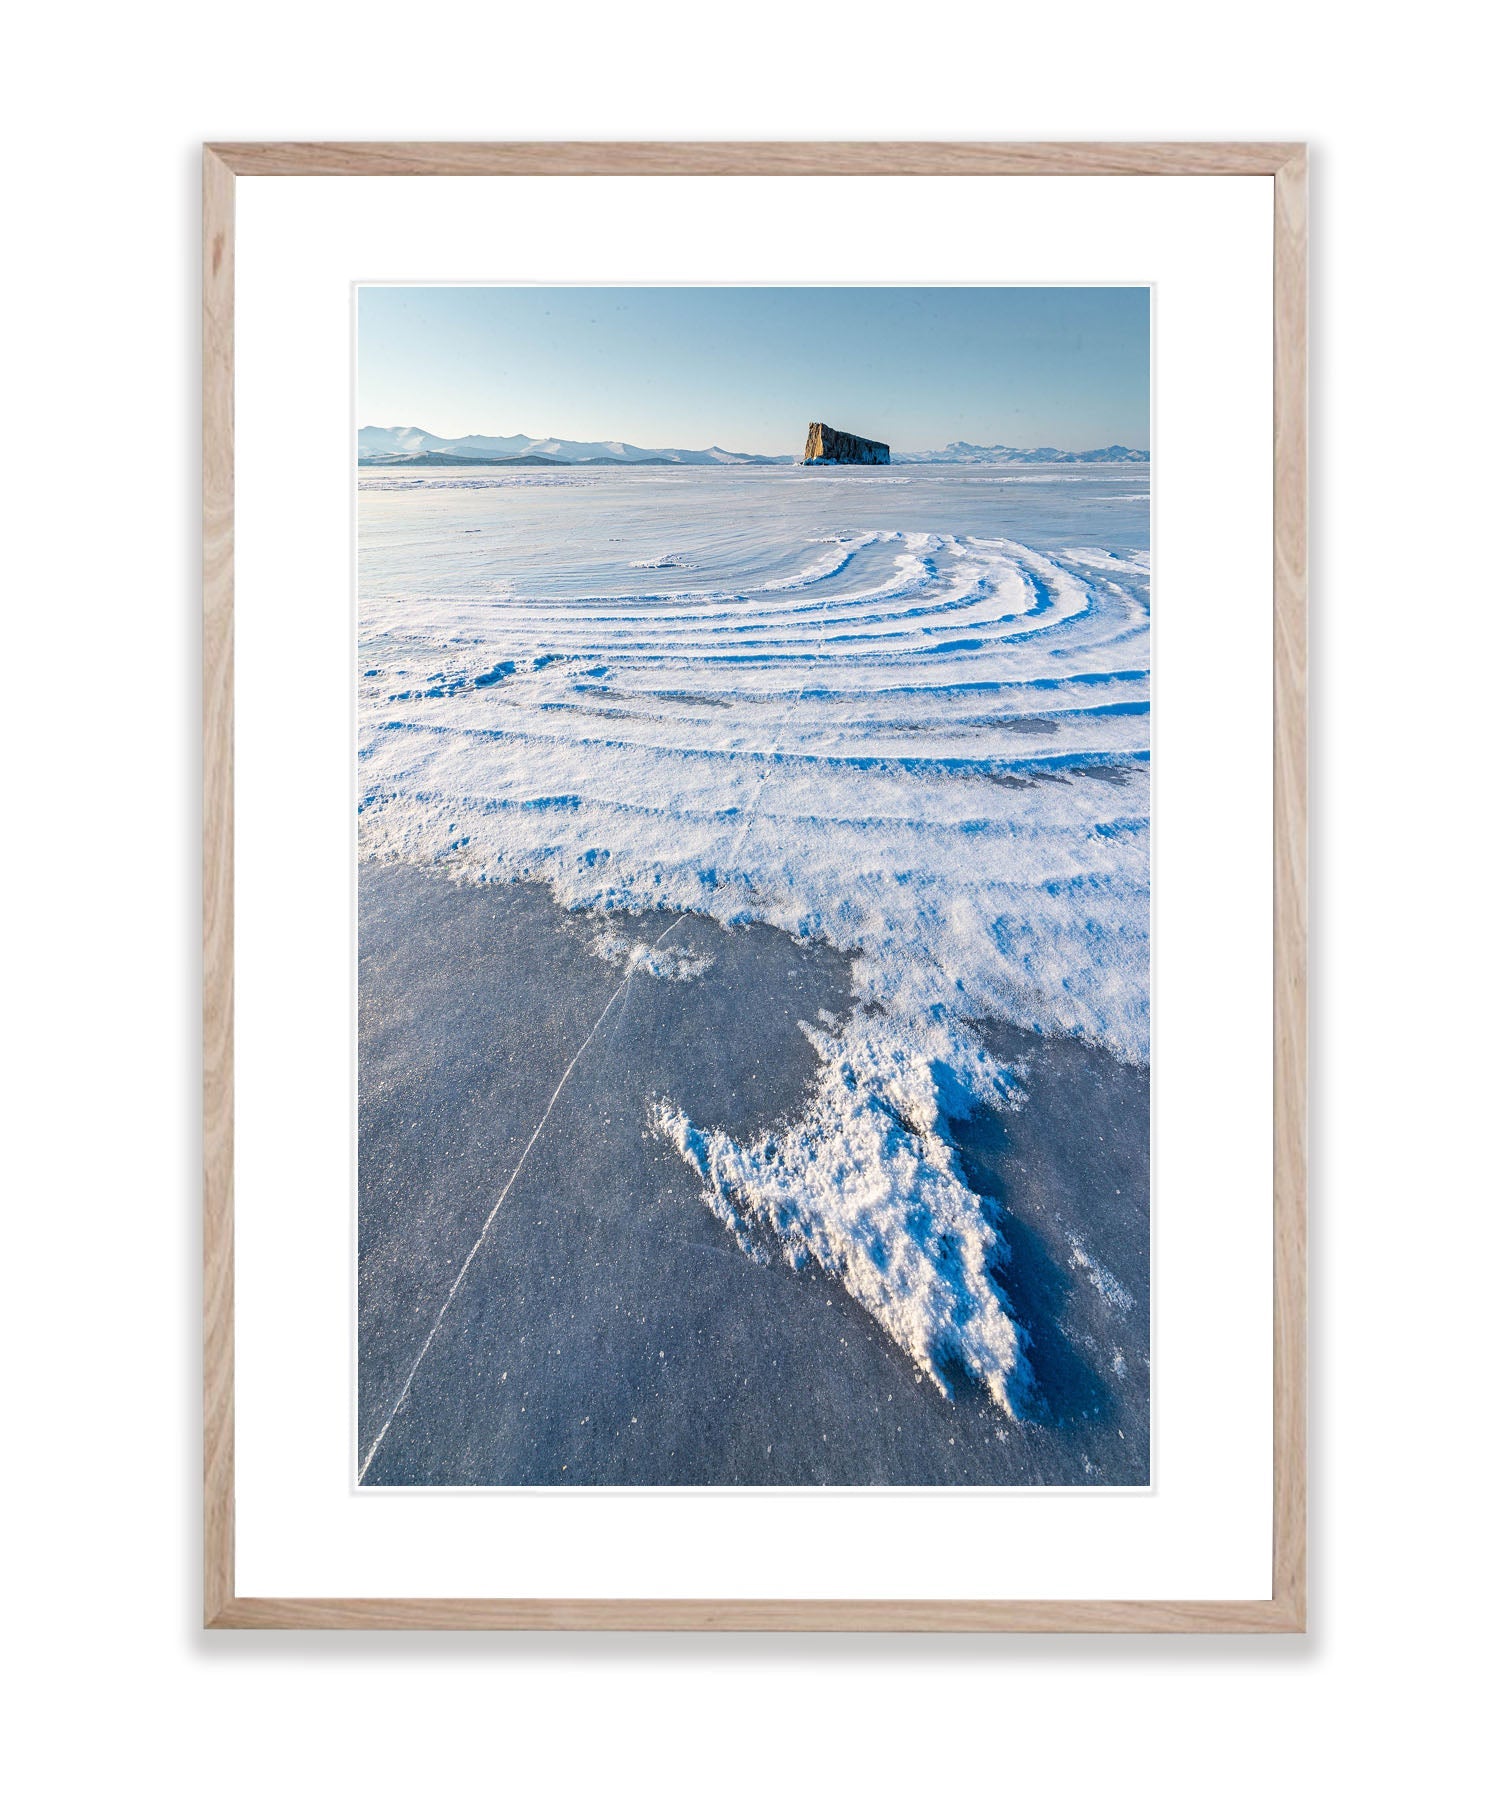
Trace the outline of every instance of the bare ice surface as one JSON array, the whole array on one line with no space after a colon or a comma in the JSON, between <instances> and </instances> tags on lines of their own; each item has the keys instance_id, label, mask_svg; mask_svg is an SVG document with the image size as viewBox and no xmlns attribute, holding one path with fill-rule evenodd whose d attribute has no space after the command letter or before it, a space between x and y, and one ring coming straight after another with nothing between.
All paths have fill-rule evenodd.
<instances>
[{"instance_id":1,"label":"bare ice surface","mask_svg":"<svg viewBox=\"0 0 1500 1800\"><path fill-rule=\"evenodd\" d=\"M953 1129L961 1173L1009 1247L1006 1288L1027 1339L1040 1393L1034 1418L1009 1419L979 1382L955 1373L946 1398L851 1293L811 1261L794 1270L775 1249L752 1261L702 1202L700 1178L649 1121L666 1092L708 1127L749 1142L803 1110L821 1065L798 1020L849 1021L854 1011L847 958L760 926L728 929L688 916L673 935L712 961L695 981L633 976L558 1098L363 1478L369 1484L1143 1483L1148 1477L1147 1115L1144 1074L1079 1044L997 1035L992 1053L1027 1070L1028 1098L1018 1108L981 1108ZM620 983L621 969L594 954L592 918L559 909L537 885L469 886L397 865L364 867L361 878L360 1063L360 1461L382 1429L433 1319L569 1061ZM1077 1273L1075 1241L1132 1296L1122 1307ZM622 934L649 945L662 917L615 922Z\"/></svg>"}]
</instances>

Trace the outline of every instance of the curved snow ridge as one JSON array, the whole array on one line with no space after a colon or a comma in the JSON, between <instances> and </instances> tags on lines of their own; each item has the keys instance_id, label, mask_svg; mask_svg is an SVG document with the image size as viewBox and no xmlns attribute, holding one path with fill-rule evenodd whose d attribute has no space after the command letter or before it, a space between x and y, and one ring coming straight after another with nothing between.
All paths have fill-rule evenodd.
<instances>
[{"instance_id":1,"label":"curved snow ridge","mask_svg":"<svg viewBox=\"0 0 1500 1800\"><path fill-rule=\"evenodd\" d=\"M885 529L789 539L780 517L756 531L726 524L738 586L693 583L665 597L621 550L612 594L562 573L500 599L441 588L468 553L456 531L420 555L421 536L404 517L386 548L361 552L361 847L479 880L544 879L569 907L693 910L730 924L756 919L854 954L860 998L896 1012L939 1005L956 1019L999 1016L1025 1028L1080 1036L1138 1064L1149 1059L1149 565L1144 553L1090 548L1044 553L1005 537ZM445 501L407 498L433 530ZM717 559L713 541L691 547L695 564ZM401 578L420 565L420 592Z\"/></svg>"},{"instance_id":2,"label":"curved snow ridge","mask_svg":"<svg viewBox=\"0 0 1500 1800\"><path fill-rule=\"evenodd\" d=\"M703 1179L705 1201L748 1254L764 1258L760 1236L769 1234L793 1268L813 1261L840 1282L947 1398L960 1373L979 1383L1007 1416L1026 1416L1034 1407L1035 1391L1024 1330L1013 1317L998 1277L1010 1254L998 1229L962 1179L945 1122L983 1105L1018 1105L1017 1073L994 1061L967 1031L932 1020L902 1026L862 1010L839 1031L801 1025L821 1060L810 1098L796 1120L746 1143L696 1125L668 1099L657 1103L654 1125Z\"/></svg>"}]
</instances>

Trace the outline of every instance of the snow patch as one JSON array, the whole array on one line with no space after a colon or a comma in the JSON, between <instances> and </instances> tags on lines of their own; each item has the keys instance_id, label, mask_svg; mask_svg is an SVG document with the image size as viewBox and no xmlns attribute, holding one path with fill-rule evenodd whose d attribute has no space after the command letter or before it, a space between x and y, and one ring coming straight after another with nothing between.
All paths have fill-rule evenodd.
<instances>
[{"instance_id":1,"label":"snow patch","mask_svg":"<svg viewBox=\"0 0 1500 1800\"><path fill-rule=\"evenodd\" d=\"M1069 1237L1072 1263L1086 1272L1089 1281L1107 1304L1122 1312L1127 1312L1134 1306L1134 1298L1110 1271L1090 1256L1079 1237L1075 1234Z\"/></svg>"},{"instance_id":2,"label":"snow patch","mask_svg":"<svg viewBox=\"0 0 1500 1800\"><path fill-rule=\"evenodd\" d=\"M713 966L714 958L711 953L662 942L656 945L636 940L606 924L596 932L591 948L594 954L614 967L666 980L685 981L697 978Z\"/></svg>"},{"instance_id":3,"label":"snow patch","mask_svg":"<svg viewBox=\"0 0 1500 1800\"><path fill-rule=\"evenodd\" d=\"M1012 1317L995 1273L1010 1254L1000 1233L960 1174L946 1123L982 1104L1009 1106L1020 1103L1012 1072L991 1058L969 1033L935 1022L903 1028L863 1010L838 1032L801 1024L821 1063L807 1105L796 1120L745 1143L719 1130L702 1130L668 1099L657 1106L655 1125L703 1179L705 1201L747 1252L759 1249L758 1233L771 1237L794 1268L813 1261L840 1281L949 1399L959 1370L974 1378L1009 1416L1027 1411L1033 1389L1023 1332Z\"/></svg>"}]
</instances>

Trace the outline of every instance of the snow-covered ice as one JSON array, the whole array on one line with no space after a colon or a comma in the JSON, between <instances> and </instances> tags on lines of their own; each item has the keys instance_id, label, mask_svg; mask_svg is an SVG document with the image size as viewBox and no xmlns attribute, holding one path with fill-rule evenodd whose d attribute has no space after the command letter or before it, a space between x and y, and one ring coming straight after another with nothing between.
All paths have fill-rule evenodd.
<instances>
[{"instance_id":1,"label":"snow-covered ice","mask_svg":"<svg viewBox=\"0 0 1500 1800\"><path fill-rule=\"evenodd\" d=\"M705 1197L746 1249L814 1259L836 1276L941 1388L961 1368L1011 1411L1029 1403L1025 1342L1004 1297L1005 1244L964 1179L946 1127L978 1104L1021 1105L1024 1083L985 1054L971 1027L984 1018L1088 1041L1137 1066L1149 1061L1149 581L1147 470L1131 466L1008 477L938 464L889 475L789 468L530 472L462 479L360 474L359 796L362 855L443 867L458 879L545 881L562 904L599 912L682 908L732 926L756 920L852 954L859 1008L842 1029L807 1023L822 1068L801 1116L754 1144L700 1129L663 1093L655 1122L703 1176ZM646 972L690 979L694 971L665 954ZM629 961L603 928L598 953Z\"/></svg>"}]
</instances>

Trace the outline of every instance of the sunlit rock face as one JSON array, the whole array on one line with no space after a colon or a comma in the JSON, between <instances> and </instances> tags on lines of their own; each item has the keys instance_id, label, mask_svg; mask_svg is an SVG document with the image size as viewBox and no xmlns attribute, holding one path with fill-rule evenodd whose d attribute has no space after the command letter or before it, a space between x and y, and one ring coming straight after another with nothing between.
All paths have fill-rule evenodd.
<instances>
[{"instance_id":1,"label":"sunlit rock face","mask_svg":"<svg viewBox=\"0 0 1500 1800\"><path fill-rule=\"evenodd\" d=\"M814 422L809 425L803 461L809 463L890 464L890 451L888 445L833 428L823 423Z\"/></svg>"}]
</instances>

